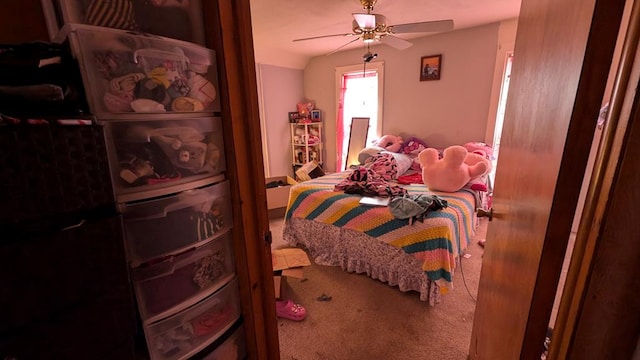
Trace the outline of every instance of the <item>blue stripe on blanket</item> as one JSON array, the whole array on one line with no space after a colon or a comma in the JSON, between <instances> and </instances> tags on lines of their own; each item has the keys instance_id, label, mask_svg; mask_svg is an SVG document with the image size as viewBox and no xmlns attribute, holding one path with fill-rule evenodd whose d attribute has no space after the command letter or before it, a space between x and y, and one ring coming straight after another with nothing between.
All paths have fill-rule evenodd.
<instances>
[{"instance_id":1,"label":"blue stripe on blanket","mask_svg":"<svg viewBox=\"0 0 640 360\"><path fill-rule=\"evenodd\" d=\"M439 269L441 270L429 271L425 271L426 274L429 279L443 279L450 283L452 282L452 280L451 273L443 269Z\"/></svg>"},{"instance_id":2,"label":"blue stripe on blanket","mask_svg":"<svg viewBox=\"0 0 640 360\"><path fill-rule=\"evenodd\" d=\"M366 234L375 237L381 236L387 233L408 225L409 221L408 219L394 219L369 230L365 231Z\"/></svg>"},{"instance_id":3,"label":"blue stripe on blanket","mask_svg":"<svg viewBox=\"0 0 640 360\"><path fill-rule=\"evenodd\" d=\"M405 252L410 253L417 253L442 249L448 250L451 253L453 250L450 240L442 237L430 239L427 241L419 242L404 246L401 247Z\"/></svg>"},{"instance_id":4,"label":"blue stripe on blanket","mask_svg":"<svg viewBox=\"0 0 640 360\"><path fill-rule=\"evenodd\" d=\"M337 201L347 198L352 197L352 195L348 194L343 194L341 195L337 195L327 199L323 200L323 202L307 216L304 218L311 220L322 214L322 213Z\"/></svg>"},{"instance_id":5,"label":"blue stripe on blanket","mask_svg":"<svg viewBox=\"0 0 640 360\"><path fill-rule=\"evenodd\" d=\"M287 211L285 215L285 219L289 220L291 217L296 208L310 195L316 192L326 191L326 189L309 189L311 190L306 190L298 195L298 196L291 205Z\"/></svg>"},{"instance_id":6,"label":"blue stripe on blanket","mask_svg":"<svg viewBox=\"0 0 640 360\"><path fill-rule=\"evenodd\" d=\"M347 212L336 221L333 224L333 225L341 227L345 225L347 223L354 218L368 211L370 207L364 206L359 206L352 209Z\"/></svg>"}]
</instances>

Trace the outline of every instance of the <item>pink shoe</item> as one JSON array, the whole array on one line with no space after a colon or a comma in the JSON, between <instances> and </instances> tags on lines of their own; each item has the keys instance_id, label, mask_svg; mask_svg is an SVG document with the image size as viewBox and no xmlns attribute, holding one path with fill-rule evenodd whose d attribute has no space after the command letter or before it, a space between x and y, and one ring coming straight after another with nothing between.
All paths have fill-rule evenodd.
<instances>
[{"instance_id":1,"label":"pink shoe","mask_svg":"<svg viewBox=\"0 0 640 360\"><path fill-rule=\"evenodd\" d=\"M302 306L294 303L290 300L277 300L276 303L276 312L278 317L284 318L295 321L300 321L306 319L306 309Z\"/></svg>"}]
</instances>

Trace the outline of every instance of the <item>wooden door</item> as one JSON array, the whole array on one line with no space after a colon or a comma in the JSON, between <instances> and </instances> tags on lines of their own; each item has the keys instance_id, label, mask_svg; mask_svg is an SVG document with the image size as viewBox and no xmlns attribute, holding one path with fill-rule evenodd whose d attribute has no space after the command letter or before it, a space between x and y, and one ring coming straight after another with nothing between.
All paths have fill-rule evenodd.
<instances>
[{"instance_id":1,"label":"wooden door","mask_svg":"<svg viewBox=\"0 0 640 360\"><path fill-rule=\"evenodd\" d=\"M519 19L514 62L500 149L500 161L496 176L493 203L495 214L488 230L470 348L470 359L540 359L540 354L554 299L583 177L603 95L625 1L565 0L523 0Z\"/></svg>"}]
</instances>

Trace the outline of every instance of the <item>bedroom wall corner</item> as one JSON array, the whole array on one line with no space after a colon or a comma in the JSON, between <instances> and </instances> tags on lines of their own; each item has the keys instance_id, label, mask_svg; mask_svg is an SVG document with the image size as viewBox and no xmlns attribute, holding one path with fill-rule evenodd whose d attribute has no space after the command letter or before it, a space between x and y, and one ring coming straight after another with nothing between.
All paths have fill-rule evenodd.
<instances>
[{"instance_id":1,"label":"bedroom wall corner","mask_svg":"<svg viewBox=\"0 0 640 360\"><path fill-rule=\"evenodd\" d=\"M258 86L263 148L265 160L265 173L266 177L293 175L291 163L291 155L290 132L288 120L288 112L295 111L297 103L304 99L303 70L263 64L257 64L258 76Z\"/></svg>"},{"instance_id":2,"label":"bedroom wall corner","mask_svg":"<svg viewBox=\"0 0 640 360\"><path fill-rule=\"evenodd\" d=\"M370 50L378 54L377 60L385 62L384 101L382 120L382 133L406 136L414 136L424 139L430 146L441 147L473 141L481 141L485 139L500 22L486 25L412 39L413 47L400 51L385 45L373 45ZM310 99L316 100L316 106L324 111L326 169L335 169L335 136L329 135L336 132L335 76L336 66L362 65L362 54L367 50L363 48L335 53L329 56L312 57L304 71L304 94ZM421 56L442 54L442 70L441 79L437 81L419 81Z\"/></svg>"}]
</instances>

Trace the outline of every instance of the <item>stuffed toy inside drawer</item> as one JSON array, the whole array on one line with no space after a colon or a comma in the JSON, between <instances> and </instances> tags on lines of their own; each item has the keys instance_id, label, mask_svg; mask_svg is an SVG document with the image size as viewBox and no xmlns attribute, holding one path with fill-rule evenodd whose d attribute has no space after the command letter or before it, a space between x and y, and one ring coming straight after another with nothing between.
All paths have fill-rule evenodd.
<instances>
[{"instance_id":1,"label":"stuffed toy inside drawer","mask_svg":"<svg viewBox=\"0 0 640 360\"><path fill-rule=\"evenodd\" d=\"M134 121L126 120L104 120L112 176L117 202L125 202L160 196L199 186L210 184L217 180L215 176L226 170L221 117L207 117Z\"/></svg>"},{"instance_id":2,"label":"stuffed toy inside drawer","mask_svg":"<svg viewBox=\"0 0 640 360\"><path fill-rule=\"evenodd\" d=\"M218 94L218 81L215 52L205 47L182 41L154 36L147 36L126 31L87 25L67 24L59 36L68 38L73 54L78 60L91 112L99 117L111 114L154 113L217 112L221 110Z\"/></svg>"},{"instance_id":3,"label":"stuffed toy inside drawer","mask_svg":"<svg viewBox=\"0 0 640 360\"><path fill-rule=\"evenodd\" d=\"M150 354L152 360L160 359L164 360L175 359L185 359L199 352L224 334L241 315L237 279L234 279L217 292L199 303L173 316L146 326L145 333Z\"/></svg>"},{"instance_id":4,"label":"stuffed toy inside drawer","mask_svg":"<svg viewBox=\"0 0 640 360\"><path fill-rule=\"evenodd\" d=\"M129 262L132 268L151 261L157 261L169 256L178 254L195 246L203 244L212 239L222 236L232 225L232 212L229 185L226 181L208 187L184 191L172 196L143 202L124 204L119 204L120 210L123 214Z\"/></svg>"},{"instance_id":5,"label":"stuffed toy inside drawer","mask_svg":"<svg viewBox=\"0 0 640 360\"><path fill-rule=\"evenodd\" d=\"M210 241L203 246L191 249L183 253L169 257L158 263L145 267L141 267L133 270L133 276L134 284L142 319L147 323L151 323L198 302L221 287L234 276L234 265L230 230L223 235Z\"/></svg>"}]
</instances>

